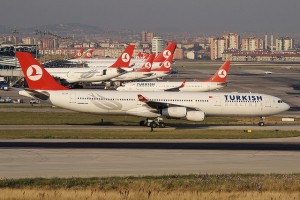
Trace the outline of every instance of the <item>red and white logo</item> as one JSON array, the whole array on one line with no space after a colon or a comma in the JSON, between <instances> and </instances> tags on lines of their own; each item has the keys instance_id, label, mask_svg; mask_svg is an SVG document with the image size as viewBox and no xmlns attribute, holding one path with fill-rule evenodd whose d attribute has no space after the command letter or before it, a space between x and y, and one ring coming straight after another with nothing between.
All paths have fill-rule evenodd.
<instances>
[{"instance_id":1,"label":"red and white logo","mask_svg":"<svg viewBox=\"0 0 300 200\"><path fill-rule=\"evenodd\" d=\"M165 68L170 68L171 67L171 63L168 61L167 60L164 64Z\"/></svg>"},{"instance_id":2,"label":"red and white logo","mask_svg":"<svg viewBox=\"0 0 300 200\"><path fill-rule=\"evenodd\" d=\"M165 50L163 53L163 57L166 58L168 58L171 54L171 53L169 50Z\"/></svg>"},{"instance_id":3,"label":"red and white logo","mask_svg":"<svg viewBox=\"0 0 300 200\"><path fill-rule=\"evenodd\" d=\"M130 57L128 53L123 53L122 56L122 61L126 63L130 60Z\"/></svg>"},{"instance_id":4,"label":"red and white logo","mask_svg":"<svg viewBox=\"0 0 300 200\"><path fill-rule=\"evenodd\" d=\"M41 66L36 65L32 65L27 69L26 73L27 77L32 81L36 81L40 79L42 76L43 72L41 68L39 67Z\"/></svg>"},{"instance_id":5,"label":"red and white logo","mask_svg":"<svg viewBox=\"0 0 300 200\"><path fill-rule=\"evenodd\" d=\"M221 78L225 78L227 76L227 72L223 69L222 69L218 71L218 76Z\"/></svg>"},{"instance_id":6,"label":"red and white logo","mask_svg":"<svg viewBox=\"0 0 300 200\"><path fill-rule=\"evenodd\" d=\"M77 54L78 57L82 56L82 54L83 53L79 52Z\"/></svg>"},{"instance_id":7,"label":"red and white logo","mask_svg":"<svg viewBox=\"0 0 300 200\"><path fill-rule=\"evenodd\" d=\"M147 68L147 69L151 68L151 63L150 62L146 62L145 64L145 68Z\"/></svg>"},{"instance_id":8,"label":"red and white logo","mask_svg":"<svg viewBox=\"0 0 300 200\"><path fill-rule=\"evenodd\" d=\"M91 53L87 53L87 57L91 57Z\"/></svg>"}]
</instances>

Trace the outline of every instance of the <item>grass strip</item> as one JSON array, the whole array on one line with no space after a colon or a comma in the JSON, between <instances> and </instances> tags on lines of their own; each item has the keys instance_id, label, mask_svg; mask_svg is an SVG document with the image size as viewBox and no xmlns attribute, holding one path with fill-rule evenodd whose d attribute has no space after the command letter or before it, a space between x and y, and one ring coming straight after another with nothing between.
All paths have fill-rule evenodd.
<instances>
[{"instance_id":1,"label":"grass strip","mask_svg":"<svg viewBox=\"0 0 300 200\"><path fill-rule=\"evenodd\" d=\"M212 175L198 174L196 175L180 175L158 176L132 177L114 177L100 178L96 177L92 178L49 178L51 179L43 178L8 179L0 179L0 188L38 188L57 189L61 188L66 189L83 189L92 188L105 191L114 190L121 191L119 190L144 191L172 191L176 190L185 191L205 191L242 192L251 191L294 192L300 192L300 174L269 174L265 175L253 174L234 174Z\"/></svg>"}]
</instances>

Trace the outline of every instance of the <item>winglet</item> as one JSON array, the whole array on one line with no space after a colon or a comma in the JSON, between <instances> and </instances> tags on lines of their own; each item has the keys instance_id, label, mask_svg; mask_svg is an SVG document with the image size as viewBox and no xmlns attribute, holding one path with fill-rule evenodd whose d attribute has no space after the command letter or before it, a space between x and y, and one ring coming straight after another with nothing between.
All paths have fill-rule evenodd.
<instances>
[{"instance_id":1,"label":"winglet","mask_svg":"<svg viewBox=\"0 0 300 200\"><path fill-rule=\"evenodd\" d=\"M181 85L180 88L183 88L185 86L186 80L184 80Z\"/></svg>"},{"instance_id":2,"label":"winglet","mask_svg":"<svg viewBox=\"0 0 300 200\"><path fill-rule=\"evenodd\" d=\"M170 42L166 48L159 54L157 56L154 60L154 62L159 62L161 63L165 61L169 56L173 55L176 48L176 42Z\"/></svg>"},{"instance_id":3,"label":"winglet","mask_svg":"<svg viewBox=\"0 0 300 200\"><path fill-rule=\"evenodd\" d=\"M142 95L140 94L138 94L138 100L142 102L149 102L149 100Z\"/></svg>"},{"instance_id":4,"label":"winglet","mask_svg":"<svg viewBox=\"0 0 300 200\"><path fill-rule=\"evenodd\" d=\"M229 71L230 65L230 61L226 61L219 69L210 79L203 81L204 82L222 82L222 83L226 82L226 79Z\"/></svg>"},{"instance_id":5,"label":"winglet","mask_svg":"<svg viewBox=\"0 0 300 200\"><path fill-rule=\"evenodd\" d=\"M24 52L16 52L16 56L18 59L24 75L30 89L35 90L69 90L69 88L67 88L61 85L57 82L55 80L44 68L30 53Z\"/></svg>"},{"instance_id":6,"label":"winglet","mask_svg":"<svg viewBox=\"0 0 300 200\"><path fill-rule=\"evenodd\" d=\"M123 52L119 58L118 58L114 64L109 67L110 68L128 68L132 57L133 51L134 51L135 45L129 45Z\"/></svg>"}]
</instances>

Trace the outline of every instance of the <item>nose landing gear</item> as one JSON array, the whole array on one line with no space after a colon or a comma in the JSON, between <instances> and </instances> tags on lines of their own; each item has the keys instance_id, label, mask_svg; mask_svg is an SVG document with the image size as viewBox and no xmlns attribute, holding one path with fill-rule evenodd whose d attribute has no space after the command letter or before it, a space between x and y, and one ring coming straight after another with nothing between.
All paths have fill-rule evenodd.
<instances>
[{"instance_id":1,"label":"nose landing gear","mask_svg":"<svg viewBox=\"0 0 300 200\"><path fill-rule=\"evenodd\" d=\"M265 121L265 117L260 117L260 123L259 121L258 126L265 126L265 122L263 121Z\"/></svg>"}]
</instances>

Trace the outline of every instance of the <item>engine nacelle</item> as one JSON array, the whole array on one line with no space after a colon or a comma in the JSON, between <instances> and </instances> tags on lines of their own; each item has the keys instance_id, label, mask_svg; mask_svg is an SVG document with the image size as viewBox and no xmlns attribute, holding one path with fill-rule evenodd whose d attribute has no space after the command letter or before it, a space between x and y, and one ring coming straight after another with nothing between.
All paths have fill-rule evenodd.
<instances>
[{"instance_id":1,"label":"engine nacelle","mask_svg":"<svg viewBox=\"0 0 300 200\"><path fill-rule=\"evenodd\" d=\"M190 121L203 121L205 118L205 113L201 111L188 111L186 115L186 119Z\"/></svg>"},{"instance_id":2,"label":"engine nacelle","mask_svg":"<svg viewBox=\"0 0 300 200\"><path fill-rule=\"evenodd\" d=\"M186 107L172 107L163 109L162 110L161 114L164 116L171 118L182 118L186 116L187 111Z\"/></svg>"}]
</instances>

